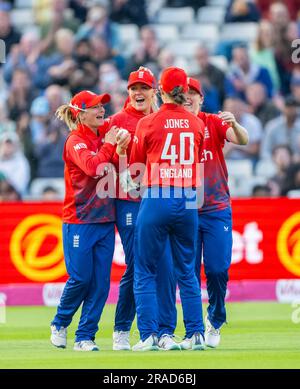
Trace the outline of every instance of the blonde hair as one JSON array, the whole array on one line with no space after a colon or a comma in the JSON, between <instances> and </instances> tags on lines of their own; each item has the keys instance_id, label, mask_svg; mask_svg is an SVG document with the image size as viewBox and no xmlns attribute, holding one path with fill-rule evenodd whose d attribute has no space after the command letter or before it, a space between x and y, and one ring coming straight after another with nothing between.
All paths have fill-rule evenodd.
<instances>
[{"instance_id":1,"label":"blonde hair","mask_svg":"<svg viewBox=\"0 0 300 389\"><path fill-rule=\"evenodd\" d=\"M156 92L155 92L152 98L151 103L151 108L153 112L157 112L159 109L158 101L157 97Z\"/></svg>"},{"instance_id":2,"label":"blonde hair","mask_svg":"<svg viewBox=\"0 0 300 389\"><path fill-rule=\"evenodd\" d=\"M72 114L71 107L67 104L63 104L65 105L62 105L57 109L55 114L58 119L64 121L67 125L71 131L76 129L80 121L80 112L76 119L75 120Z\"/></svg>"}]
</instances>

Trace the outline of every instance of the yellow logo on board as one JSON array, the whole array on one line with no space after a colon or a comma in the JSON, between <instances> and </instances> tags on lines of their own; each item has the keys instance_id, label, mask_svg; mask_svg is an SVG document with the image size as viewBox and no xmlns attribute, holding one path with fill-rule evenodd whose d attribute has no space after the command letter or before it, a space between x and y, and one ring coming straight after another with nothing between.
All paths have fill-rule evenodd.
<instances>
[{"instance_id":1,"label":"yellow logo on board","mask_svg":"<svg viewBox=\"0 0 300 389\"><path fill-rule=\"evenodd\" d=\"M36 214L27 217L18 224L12 234L9 247L11 259L14 265L22 275L33 281L47 282L56 280L66 274L66 270L64 262L61 226L61 219L55 215L47 214ZM40 254L41 249L48 237L56 238L56 245L51 245L51 251L44 255Z\"/></svg>"},{"instance_id":2,"label":"yellow logo on board","mask_svg":"<svg viewBox=\"0 0 300 389\"><path fill-rule=\"evenodd\" d=\"M277 240L277 252L280 260L287 270L297 276L300 276L300 212L297 212L288 218L282 225L278 233Z\"/></svg>"}]
</instances>

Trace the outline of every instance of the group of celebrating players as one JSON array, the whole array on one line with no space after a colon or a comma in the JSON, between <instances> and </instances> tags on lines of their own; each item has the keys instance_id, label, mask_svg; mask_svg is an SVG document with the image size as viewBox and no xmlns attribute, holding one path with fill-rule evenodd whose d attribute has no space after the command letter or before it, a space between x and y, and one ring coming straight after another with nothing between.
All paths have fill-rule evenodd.
<instances>
[{"instance_id":1,"label":"group of celebrating players","mask_svg":"<svg viewBox=\"0 0 300 389\"><path fill-rule=\"evenodd\" d=\"M95 338L99 321L109 292L111 267L114 250L116 226L120 235L125 254L126 270L120 282L113 336L113 351L130 350L130 330L136 314L140 341L132 347L132 351L177 350L203 350L207 347L217 347L220 341L220 328L226 321L225 299L232 248L232 220L227 171L222 149L226 140L243 146L248 143L248 134L229 111L211 115L201 111L204 98L199 81L188 77L183 69L172 67L163 70L157 87L155 77L149 69L142 67L130 74L128 81L128 97L122 110L106 120L104 106L111 99L108 94L97 95L89 91L83 91L75 95L68 104L61 106L57 112L58 118L65 121L70 129L64 151L66 192L63 211L63 241L65 262L69 278L66 284L55 316L51 324L51 342L55 347L65 348L67 344L67 329L80 305L82 309L74 346L76 351L99 351ZM186 334L180 343L175 340L174 334L177 323L176 296L177 284L180 292ZM209 303L204 325L202 310L200 271L202 261L204 265ZM104 181L110 174L114 179L115 195L104 195ZM204 194L202 203L197 207L187 205L200 194L200 186ZM158 109L157 102L158 90L162 103Z\"/></svg>"}]
</instances>

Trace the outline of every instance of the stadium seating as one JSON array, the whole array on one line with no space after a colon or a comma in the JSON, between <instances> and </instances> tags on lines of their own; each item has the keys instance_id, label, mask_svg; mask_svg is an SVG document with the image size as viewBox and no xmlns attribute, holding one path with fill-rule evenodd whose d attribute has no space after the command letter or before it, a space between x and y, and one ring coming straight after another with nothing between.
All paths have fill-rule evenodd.
<instances>
[{"instance_id":1,"label":"stadium seating","mask_svg":"<svg viewBox=\"0 0 300 389\"><path fill-rule=\"evenodd\" d=\"M64 178L37 178L32 181L30 188L29 195L30 199L39 199L42 197L43 191L46 187L50 186L57 190L59 199L63 199L64 198L65 190Z\"/></svg>"},{"instance_id":2,"label":"stadium seating","mask_svg":"<svg viewBox=\"0 0 300 389\"><path fill-rule=\"evenodd\" d=\"M253 42L257 35L258 26L257 23L248 22L246 23L230 23L224 24L221 30L220 37L223 41L234 41L238 40L246 42Z\"/></svg>"},{"instance_id":3,"label":"stadium seating","mask_svg":"<svg viewBox=\"0 0 300 389\"><path fill-rule=\"evenodd\" d=\"M13 9L10 14L11 16L11 20L13 25L22 32L23 32L34 25L35 21L33 10L34 9L26 8L20 8L18 9Z\"/></svg>"},{"instance_id":4,"label":"stadium seating","mask_svg":"<svg viewBox=\"0 0 300 389\"><path fill-rule=\"evenodd\" d=\"M194 19L194 12L192 8L190 7L174 8L170 8L166 7L161 9L158 15L157 19L158 23L167 24L171 22L176 25L184 25L189 23L193 23Z\"/></svg>"},{"instance_id":5,"label":"stadium seating","mask_svg":"<svg viewBox=\"0 0 300 389\"><path fill-rule=\"evenodd\" d=\"M179 39L179 34L177 26L173 24L165 24L161 25L159 24L155 24L151 26L155 31L158 39L161 43L165 43Z\"/></svg>"},{"instance_id":6,"label":"stadium seating","mask_svg":"<svg viewBox=\"0 0 300 389\"><path fill-rule=\"evenodd\" d=\"M195 53L196 48L199 46L199 40L179 40L169 43L166 47L169 49L177 56L182 56L186 58L193 58Z\"/></svg>"},{"instance_id":7,"label":"stadium seating","mask_svg":"<svg viewBox=\"0 0 300 389\"><path fill-rule=\"evenodd\" d=\"M217 41L219 37L219 33L218 28L216 25L212 24L191 24L184 26L182 30L181 37L183 39L198 39L201 41L208 42L212 41L215 42Z\"/></svg>"},{"instance_id":8,"label":"stadium seating","mask_svg":"<svg viewBox=\"0 0 300 389\"><path fill-rule=\"evenodd\" d=\"M269 178L270 178L275 175L276 171L276 168L274 164L271 160L259 160L256 166L255 170L255 174L258 176Z\"/></svg>"},{"instance_id":9,"label":"stadium seating","mask_svg":"<svg viewBox=\"0 0 300 389\"><path fill-rule=\"evenodd\" d=\"M225 14L225 10L224 8L216 7L200 7L197 13L197 21L200 23L205 23L203 24L209 23L213 23L217 26L219 26L223 23Z\"/></svg>"}]
</instances>

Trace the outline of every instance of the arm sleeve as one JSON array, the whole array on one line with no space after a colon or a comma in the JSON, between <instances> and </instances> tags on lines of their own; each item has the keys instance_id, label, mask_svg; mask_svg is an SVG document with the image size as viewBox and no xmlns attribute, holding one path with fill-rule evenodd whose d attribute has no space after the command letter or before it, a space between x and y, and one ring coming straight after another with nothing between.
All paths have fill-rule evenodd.
<instances>
[{"instance_id":1,"label":"arm sleeve","mask_svg":"<svg viewBox=\"0 0 300 389\"><path fill-rule=\"evenodd\" d=\"M93 154L92 150L89 150L87 146L81 138L77 137L70 137L67 142L66 147L66 155L68 159L69 159L81 169L83 170L86 175L93 177L97 177L97 169L100 164L107 163L111 162L114 152L115 147L108 143L104 143L100 150L97 154Z\"/></svg>"},{"instance_id":2,"label":"arm sleeve","mask_svg":"<svg viewBox=\"0 0 300 389\"><path fill-rule=\"evenodd\" d=\"M226 135L227 131L231 126L224 121L220 119L217 115L213 115L213 118L216 130L221 143L224 144L225 140L227 140Z\"/></svg>"},{"instance_id":3,"label":"arm sleeve","mask_svg":"<svg viewBox=\"0 0 300 389\"><path fill-rule=\"evenodd\" d=\"M133 140L131 152L130 157L130 165L134 163L145 163L147 159L146 147L145 124L143 124L144 120L140 120L137 126Z\"/></svg>"}]
</instances>

